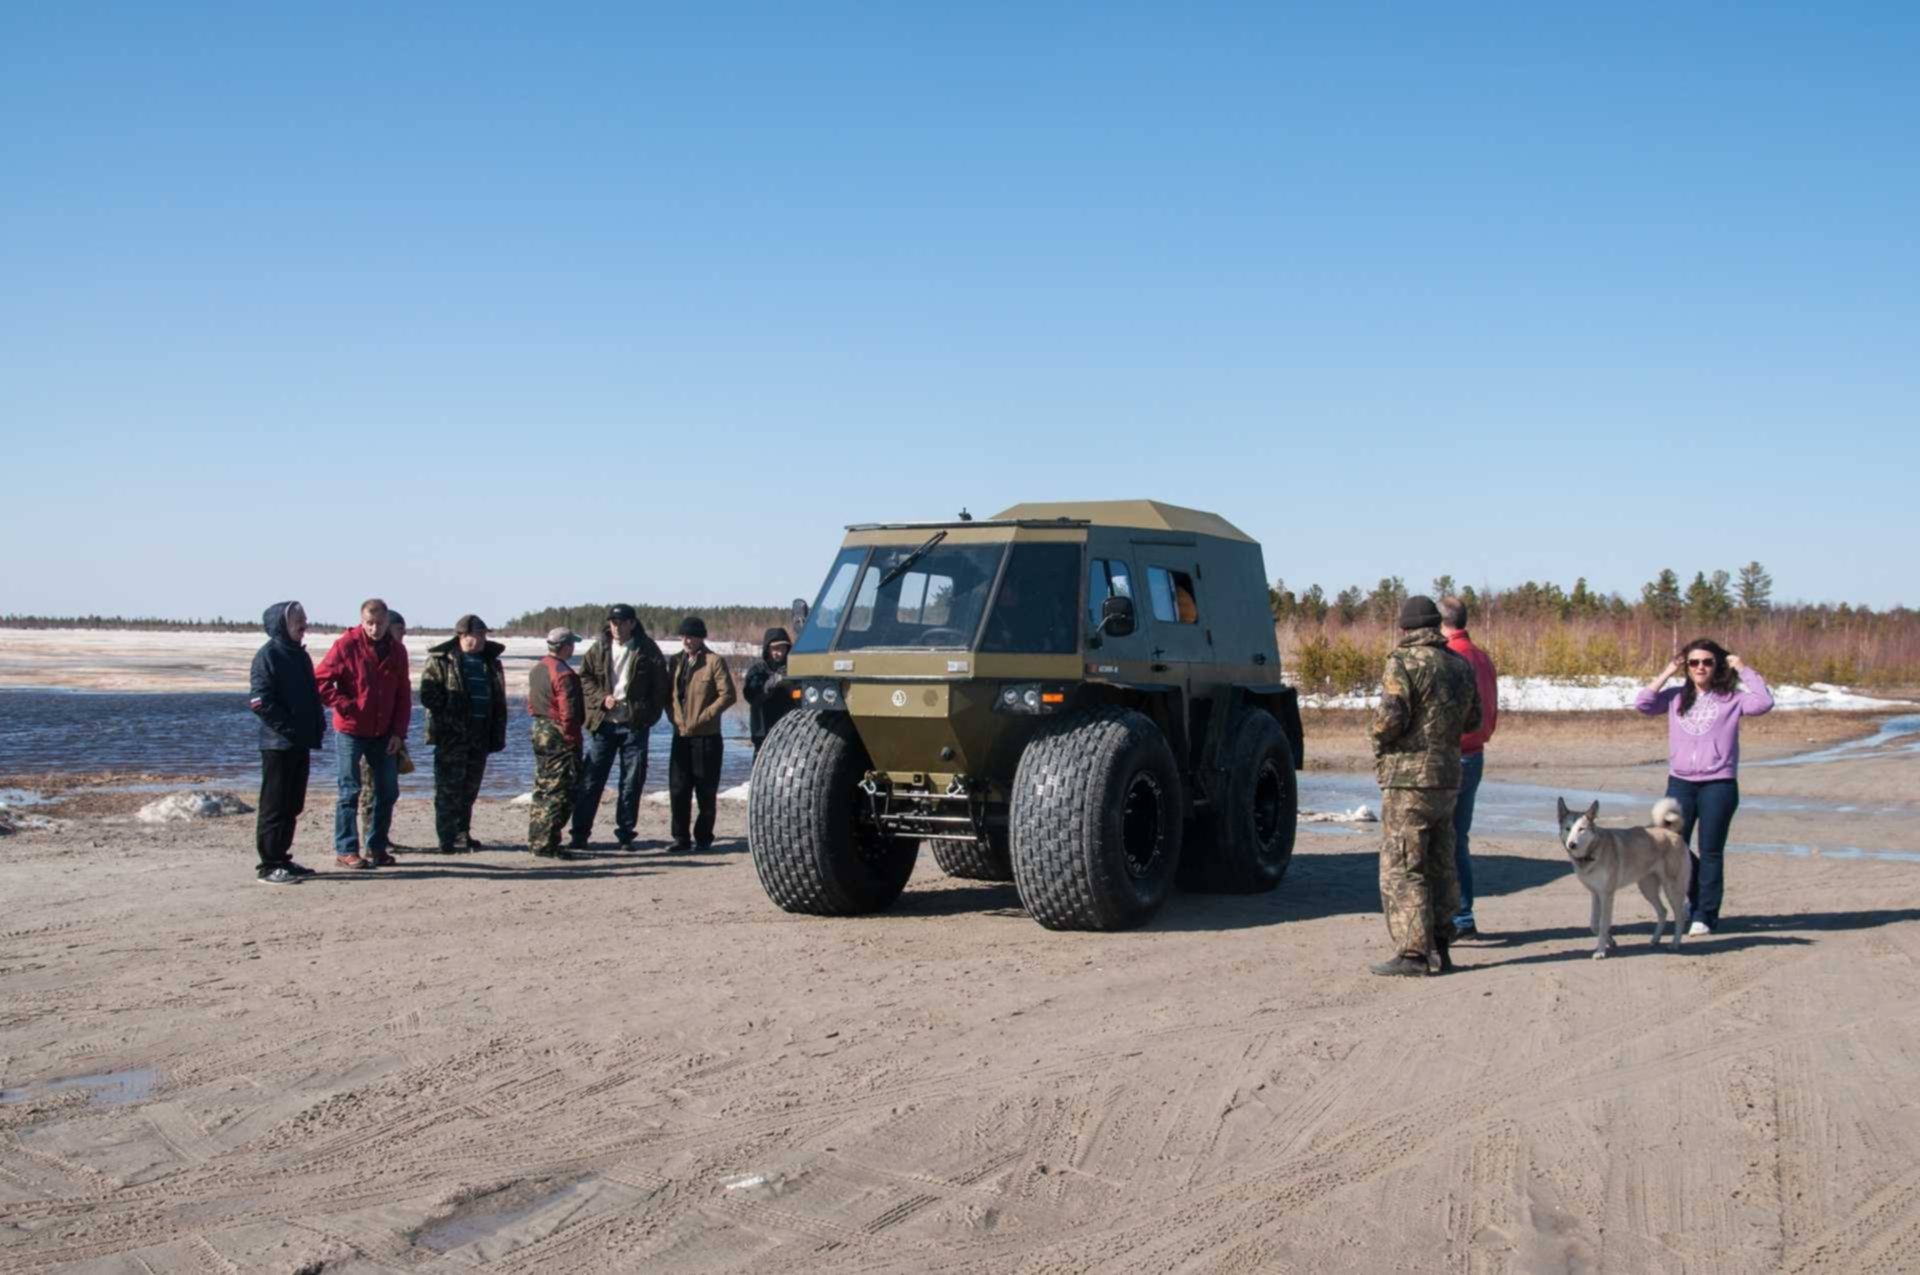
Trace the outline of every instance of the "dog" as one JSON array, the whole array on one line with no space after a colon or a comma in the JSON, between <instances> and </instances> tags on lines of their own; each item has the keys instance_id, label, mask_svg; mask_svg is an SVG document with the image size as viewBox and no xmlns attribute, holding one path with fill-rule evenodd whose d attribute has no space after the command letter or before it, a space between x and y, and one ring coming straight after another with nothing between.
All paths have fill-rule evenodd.
<instances>
[{"instance_id":1,"label":"dog","mask_svg":"<svg viewBox=\"0 0 1920 1275\"><path fill-rule=\"evenodd\" d=\"M1688 921L1685 901L1691 866L1689 846L1679 833L1684 821L1678 802L1667 796L1653 805L1651 827L1614 830L1597 826L1599 804L1596 800L1585 812L1571 812L1562 798L1558 802L1558 822L1561 846L1570 857L1579 880L1592 894L1591 928L1597 939L1593 959L1604 959L1616 945L1611 937L1615 893L1635 883L1655 909L1657 919L1652 941L1657 948L1669 919L1660 894L1672 908L1674 945L1680 947Z\"/></svg>"}]
</instances>

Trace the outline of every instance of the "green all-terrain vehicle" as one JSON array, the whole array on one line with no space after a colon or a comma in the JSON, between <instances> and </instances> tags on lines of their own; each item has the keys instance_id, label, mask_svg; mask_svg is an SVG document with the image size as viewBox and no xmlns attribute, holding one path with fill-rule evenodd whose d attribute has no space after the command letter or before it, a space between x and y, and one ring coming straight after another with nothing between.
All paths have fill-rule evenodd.
<instances>
[{"instance_id":1,"label":"green all-terrain vehicle","mask_svg":"<svg viewBox=\"0 0 1920 1275\"><path fill-rule=\"evenodd\" d=\"M1219 516L1149 501L1017 505L991 520L851 526L791 654L786 689L800 703L770 733L757 760L749 798L749 846L765 891L784 910L837 916L885 909L906 885L924 840L950 876L1014 882L1027 911L1047 928L1108 930L1139 924L1157 912L1177 878L1185 888L1235 892L1271 891L1285 875L1294 844L1302 734L1296 693L1282 683L1260 546Z\"/></svg>"}]
</instances>

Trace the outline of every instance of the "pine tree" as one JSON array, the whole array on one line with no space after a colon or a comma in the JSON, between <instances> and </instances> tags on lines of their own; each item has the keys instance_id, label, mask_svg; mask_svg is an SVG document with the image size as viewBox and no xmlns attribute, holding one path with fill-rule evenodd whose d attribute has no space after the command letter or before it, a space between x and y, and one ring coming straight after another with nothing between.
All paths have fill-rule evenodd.
<instances>
[{"instance_id":1,"label":"pine tree","mask_svg":"<svg viewBox=\"0 0 1920 1275\"><path fill-rule=\"evenodd\" d=\"M1455 579L1449 574L1443 574L1434 578L1431 583L1432 591L1431 595L1436 601L1457 593Z\"/></svg>"},{"instance_id":2,"label":"pine tree","mask_svg":"<svg viewBox=\"0 0 1920 1275\"><path fill-rule=\"evenodd\" d=\"M1759 617L1771 609L1772 578L1758 561L1752 561L1739 571L1737 594L1739 610L1750 620Z\"/></svg>"},{"instance_id":3,"label":"pine tree","mask_svg":"<svg viewBox=\"0 0 1920 1275\"><path fill-rule=\"evenodd\" d=\"M1731 610L1731 600L1728 593L1729 575L1723 571L1716 571L1711 581L1704 572L1697 572L1685 593L1685 610L1690 619L1704 626L1725 622Z\"/></svg>"},{"instance_id":4,"label":"pine tree","mask_svg":"<svg viewBox=\"0 0 1920 1275\"><path fill-rule=\"evenodd\" d=\"M1642 601L1650 617L1658 621L1670 623L1678 619L1682 608L1682 598L1677 574L1670 568L1663 568L1655 580L1643 586Z\"/></svg>"},{"instance_id":5,"label":"pine tree","mask_svg":"<svg viewBox=\"0 0 1920 1275\"><path fill-rule=\"evenodd\" d=\"M1343 623L1350 624L1360 617L1366 607L1366 596L1358 586L1352 586L1341 591L1334 600L1333 609Z\"/></svg>"},{"instance_id":6,"label":"pine tree","mask_svg":"<svg viewBox=\"0 0 1920 1275\"><path fill-rule=\"evenodd\" d=\"M1589 590L1585 577L1579 577L1567 600L1570 611L1574 616L1589 617L1601 611L1605 607L1604 599Z\"/></svg>"},{"instance_id":7,"label":"pine tree","mask_svg":"<svg viewBox=\"0 0 1920 1275\"><path fill-rule=\"evenodd\" d=\"M1403 579L1397 576L1382 578L1368 597L1366 605L1375 620L1383 624L1390 625L1397 623L1400 607L1409 595Z\"/></svg>"},{"instance_id":8,"label":"pine tree","mask_svg":"<svg viewBox=\"0 0 1920 1275\"><path fill-rule=\"evenodd\" d=\"M1329 607L1323 588L1316 582L1299 598L1299 610L1302 617L1309 619L1316 624L1324 622L1329 612Z\"/></svg>"}]
</instances>

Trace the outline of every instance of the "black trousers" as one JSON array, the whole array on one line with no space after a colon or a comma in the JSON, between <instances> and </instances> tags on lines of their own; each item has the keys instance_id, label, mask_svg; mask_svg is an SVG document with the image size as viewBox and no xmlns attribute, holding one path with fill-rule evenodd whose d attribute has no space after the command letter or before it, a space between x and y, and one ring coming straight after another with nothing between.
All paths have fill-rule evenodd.
<instances>
[{"instance_id":1,"label":"black trousers","mask_svg":"<svg viewBox=\"0 0 1920 1275\"><path fill-rule=\"evenodd\" d=\"M290 850L294 840L297 819L304 809L310 772L311 754L309 749L267 750L262 749L262 781L257 810L256 841L260 863L257 873L262 876L291 862Z\"/></svg>"},{"instance_id":2,"label":"black trousers","mask_svg":"<svg viewBox=\"0 0 1920 1275\"><path fill-rule=\"evenodd\" d=\"M677 734L672 738L669 761L669 783L672 840L682 845L690 839L704 848L713 841L718 789L725 744L719 735L690 737ZM692 821L692 835L689 839L689 825L693 802L698 797L699 817Z\"/></svg>"}]
</instances>

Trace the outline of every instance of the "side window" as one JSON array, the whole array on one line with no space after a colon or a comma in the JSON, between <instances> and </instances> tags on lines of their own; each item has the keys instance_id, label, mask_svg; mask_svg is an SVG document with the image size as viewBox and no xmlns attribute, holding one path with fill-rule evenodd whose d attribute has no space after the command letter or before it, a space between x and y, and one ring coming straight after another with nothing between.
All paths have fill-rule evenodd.
<instances>
[{"instance_id":1,"label":"side window","mask_svg":"<svg viewBox=\"0 0 1920 1275\"><path fill-rule=\"evenodd\" d=\"M793 648L800 653L822 652L828 649L853 589L856 576L869 551L864 548L848 548L841 551L830 570L810 612L808 620Z\"/></svg>"},{"instance_id":2,"label":"side window","mask_svg":"<svg viewBox=\"0 0 1920 1275\"><path fill-rule=\"evenodd\" d=\"M1102 607L1107 598L1115 596L1133 598L1134 594L1127 563L1123 559L1090 559L1088 590L1088 622L1090 630L1100 624L1102 617Z\"/></svg>"},{"instance_id":3,"label":"side window","mask_svg":"<svg viewBox=\"0 0 1920 1275\"><path fill-rule=\"evenodd\" d=\"M1197 601L1191 578L1187 573L1150 565L1148 572L1150 605L1155 620L1195 625L1198 621Z\"/></svg>"},{"instance_id":4,"label":"side window","mask_svg":"<svg viewBox=\"0 0 1920 1275\"><path fill-rule=\"evenodd\" d=\"M846 627L848 631L864 633L872 627L877 600L879 580L882 574L877 567L869 567L864 573L850 611Z\"/></svg>"}]
</instances>

